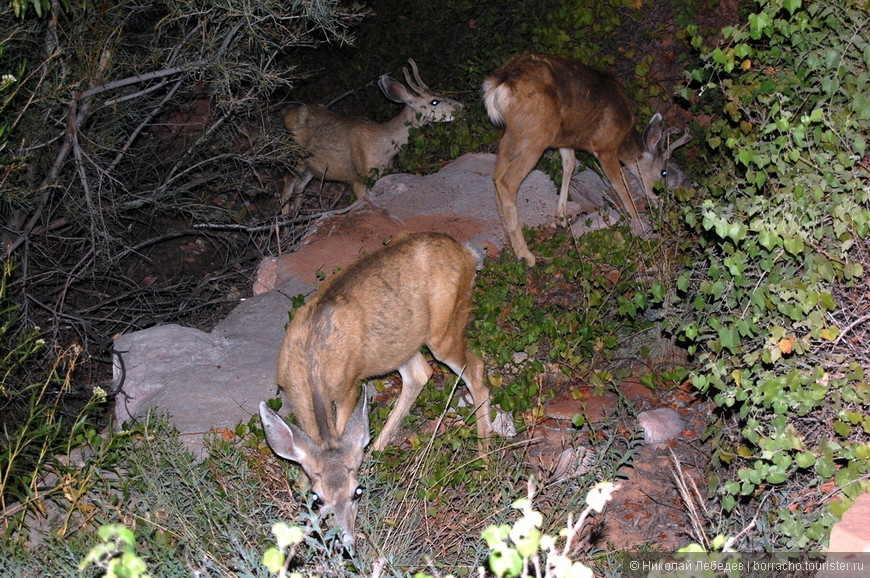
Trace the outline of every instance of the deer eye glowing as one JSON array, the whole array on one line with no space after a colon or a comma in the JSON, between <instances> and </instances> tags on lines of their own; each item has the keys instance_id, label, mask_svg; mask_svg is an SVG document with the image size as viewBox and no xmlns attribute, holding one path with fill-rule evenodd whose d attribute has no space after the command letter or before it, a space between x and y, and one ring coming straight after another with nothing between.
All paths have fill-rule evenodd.
<instances>
[{"instance_id":1,"label":"deer eye glowing","mask_svg":"<svg viewBox=\"0 0 870 578\"><path fill-rule=\"evenodd\" d=\"M438 106L440 103L441 102L437 99L434 99L430 102L431 106Z\"/></svg>"},{"instance_id":2,"label":"deer eye glowing","mask_svg":"<svg viewBox=\"0 0 870 578\"><path fill-rule=\"evenodd\" d=\"M363 495L365 490L364 486L358 486L354 491L353 498L354 500L358 500Z\"/></svg>"},{"instance_id":3,"label":"deer eye glowing","mask_svg":"<svg viewBox=\"0 0 870 578\"><path fill-rule=\"evenodd\" d=\"M313 505L320 506L323 504L323 500L321 496L317 493L313 492L311 495L311 501Z\"/></svg>"}]
</instances>

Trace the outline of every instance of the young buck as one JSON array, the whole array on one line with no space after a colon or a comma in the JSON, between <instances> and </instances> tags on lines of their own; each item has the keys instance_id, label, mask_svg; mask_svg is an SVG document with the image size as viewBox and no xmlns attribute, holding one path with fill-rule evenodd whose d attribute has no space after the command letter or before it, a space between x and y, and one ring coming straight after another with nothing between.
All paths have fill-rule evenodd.
<instances>
[{"instance_id":1,"label":"young buck","mask_svg":"<svg viewBox=\"0 0 870 578\"><path fill-rule=\"evenodd\" d=\"M325 180L350 183L355 198L364 198L368 190L363 181L374 170L382 170L391 166L401 147L408 143L410 128L434 122L449 122L464 105L431 90L421 79L415 61L408 59L413 73L413 81L407 68L402 69L408 87L386 75L380 77L378 83L386 98L405 105L399 115L381 124L365 118L343 116L319 105L297 105L286 113L283 120L285 127L293 133L297 143L309 149L311 155L298 165L295 174L285 176L282 197L282 209L285 214L290 213L291 199L296 199L313 177Z\"/></svg>"},{"instance_id":2,"label":"young buck","mask_svg":"<svg viewBox=\"0 0 870 578\"><path fill-rule=\"evenodd\" d=\"M495 125L505 127L500 141L494 176L499 211L506 232L515 254L533 267L535 258L527 247L517 215L516 200L519 186L547 148L559 148L564 174L555 216L564 224L567 220L567 200L568 188L575 164L575 148L589 152L597 158L607 178L615 189L623 207L630 214L632 229L637 233L644 233L638 210L623 179L620 162L641 181L646 194L651 194L653 181L662 178L672 151L691 138L687 133L669 145L663 137L661 114L655 114L641 137L635 129L630 105L617 80L607 74L573 60L557 57L528 54L516 57L497 70L483 82L484 101L489 117Z\"/></svg>"},{"instance_id":3,"label":"young buck","mask_svg":"<svg viewBox=\"0 0 870 578\"><path fill-rule=\"evenodd\" d=\"M477 432L482 441L492 434L489 393L483 381L483 362L466 347L466 327L472 306L471 293L479 257L447 235L435 233L401 234L385 247L357 261L327 282L310 301L299 309L286 330L278 361L277 381L299 425L289 425L262 402L260 414L268 443L277 455L299 463L311 481L313 497L324 515L331 513L342 532L345 547L352 551L357 502L363 491L357 475L370 434L366 398L360 391L360 380L398 370L402 380L402 391L373 447L380 451L389 443L433 372L420 350L423 346L465 380L475 404Z\"/></svg>"}]
</instances>

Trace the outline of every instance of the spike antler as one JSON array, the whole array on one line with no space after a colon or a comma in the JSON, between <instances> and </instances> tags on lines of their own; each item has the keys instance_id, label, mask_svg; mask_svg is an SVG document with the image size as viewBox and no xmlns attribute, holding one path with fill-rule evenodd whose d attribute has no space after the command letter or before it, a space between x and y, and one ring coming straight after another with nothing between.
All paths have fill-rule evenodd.
<instances>
[{"instance_id":1,"label":"spike antler","mask_svg":"<svg viewBox=\"0 0 870 578\"><path fill-rule=\"evenodd\" d=\"M430 91L429 87L421 80L416 63L413 59L409 58L408 61L413 71L414 79L416 80L412 80L407 68L403 66L403 73L407 85L419 94L422 94Z\"/></svg>"},{"instance_id":2,"label":"spike antler","mask_svg":"<svg viewBox=\"0 0 870 578\"><path fill-rule=\"evenodd\" d=\"M670 137L678 132L678 129L670 129L666 134L666 138L668 139L668 143L664 153L665 158L669 159L672 152L677 148L681 146L693 138L687 127L681 136L676 140L670 143Z\"/></svg>"}]
</instances>

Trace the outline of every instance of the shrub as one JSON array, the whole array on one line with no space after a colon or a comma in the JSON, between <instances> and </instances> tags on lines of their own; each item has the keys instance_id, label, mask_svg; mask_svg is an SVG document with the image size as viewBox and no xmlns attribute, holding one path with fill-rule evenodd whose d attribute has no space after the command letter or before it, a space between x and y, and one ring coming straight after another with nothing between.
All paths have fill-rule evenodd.
<instances>
[{"instance_id":1,"label":"shrub","mask_svg":"<svg viewBox=\"0 0 870 578\"><path fill-rule=\"evenodd\" d=\"M692 379L695 387L711 395L723 417L710 436L717 442L713 465L725 466L722 479L711 481L726 512L763 509L773 533L762 537L762 547L808 548L824 545L828 527L852 500L868 487L870 416L867 411L870 389L866 385L867 356L856 355L849 332L858 321L846 302L849 291L866 291L867 241L870 229L866 136L870 127L870 101L867 90L870 55L865 10L858 3L782 1L761 2L741 26L724 28L719 46L701 50L702 66L688 73L703 110L713 116L706 139L709 173L704 180L706 198L685 209L685 221L700 236L692 265L676 283L686 309L675 325L700 364ZM704 40L695 35L693 44L701 49Z\"/></svg>"}]
</instances>

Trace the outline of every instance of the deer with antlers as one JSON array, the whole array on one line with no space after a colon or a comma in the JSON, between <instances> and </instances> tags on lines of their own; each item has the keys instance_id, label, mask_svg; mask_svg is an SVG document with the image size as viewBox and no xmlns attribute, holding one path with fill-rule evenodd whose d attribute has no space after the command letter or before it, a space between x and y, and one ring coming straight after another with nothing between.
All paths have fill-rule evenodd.
<instances>
[{"instance_id":1,"label":"deer with antlers","mask_svg":"<svg viewBox=\"0 0 870 578\"><path fill-rule=\"evenodd\" d=\"M388 99L405 105L400 114L385 122L379 123L366 118L344 116L320 105L298 105L286 112L283 121L285 127L294 134L296 142L312 153L296 167L295 173L285 176L281 201L284 214L292 212L291 199L296 199L313 178L350 183L355 198L365 197L369 189L363 180L374 170L380 171L391 166L401 147L407 144L411 127L418 127L428 123L452 121L463 105L432 90L421 80L416 63L409 58L413 79L407 68L402 68L407 86L386 75L380 77L378 83L381 90Z\"/></svg>"},{"instance_id":2,"label":"deer with antlers","mask_svg":"<svg viewBox=\"0 0 870 578\"><path fill-rule=\"evenodd\" d=\"M622 165L642 183L645 195L652 195L653 183L665 176L672 151L690 139L688 132L672 143L668 143L661 115L656 112L641 136L635 129L630 103L615 78L577 61L559 57L528 54L516 57L498 69L483 82L483 97L488 115L495 125L505 127L500 141L494 176L499 212L514 253L532 267L536 259L526 244L518 218L516 202L518 188L547 148L558 148L562 159L563 178L555 216L563 224L567 222L567 199L569 185L576 161L575 149L590 152L596 157L625 210L630 214L632 230L639 235L645 232L639 209L626 184L622 171Z\"/></svg>"}]
</instances>

